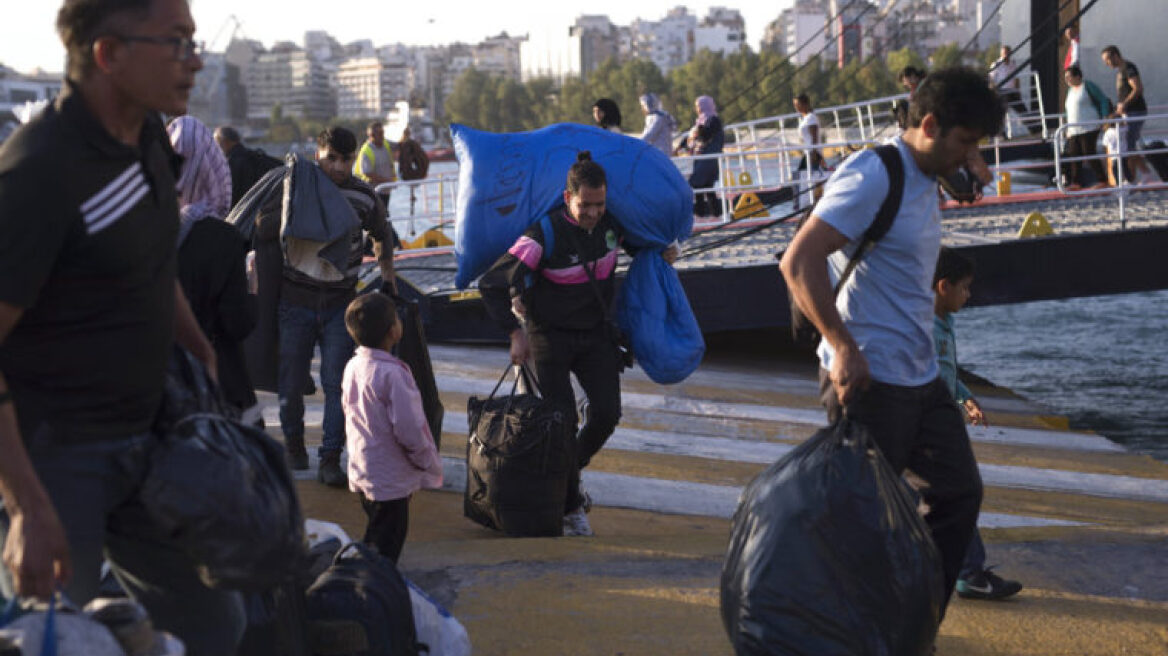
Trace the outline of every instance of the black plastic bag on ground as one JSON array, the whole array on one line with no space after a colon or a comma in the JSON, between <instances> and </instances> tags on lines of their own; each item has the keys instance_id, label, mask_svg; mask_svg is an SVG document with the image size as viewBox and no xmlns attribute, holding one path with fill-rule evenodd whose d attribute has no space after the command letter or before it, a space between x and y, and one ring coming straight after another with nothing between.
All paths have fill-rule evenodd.
<instances>
[{"instance_id":1,"label":"black plastic bag on ground","mask_svg":"<svg viewBox=\"0 0 1168 656\"><path fill-rule=\"evenodd\" d=\"M538 385L525 366L509 366L488 398L470 397L468 407L467 481L464 496L464 515L474 521L516 537L561 536L571 457L575 457L573 436L562 409L538 394ZM495 396L511 368L516 369L516 380L507 396ZM525 392L517 393L519 378L524 380Z\"/></svg>"},{"instance_id":2,"label":"black plastic bag on ground","mask_svg":"<svg viewBox=\"0 0 1168 656\"><path fill-rule=\"evenodd\" d=\"M737 654L800 656L916 656L930 653L939 623L944 588L939 554L902 478L894 472L861 426L845 420L822 430L756 477L744 490L732 522L731 537L721 579L721 609L723 621Z\"/></svg>"},{"instance_id":3,"label":"black plastic bag on ground","mask_svg":"<svg viewBox=\"0 0 1168 656\"><path fill-rule=\"evenodd\" d=\"M224 416L224 401L202 366L192 355L176 347L169 367L165 399L155 430L161 435L139 497L152 520L195 559L202 581L212 587L261 591L294 579L305 568L304 523L291 475L284 461L284 447L263 432Z\"/></svg>"}]
</instances>

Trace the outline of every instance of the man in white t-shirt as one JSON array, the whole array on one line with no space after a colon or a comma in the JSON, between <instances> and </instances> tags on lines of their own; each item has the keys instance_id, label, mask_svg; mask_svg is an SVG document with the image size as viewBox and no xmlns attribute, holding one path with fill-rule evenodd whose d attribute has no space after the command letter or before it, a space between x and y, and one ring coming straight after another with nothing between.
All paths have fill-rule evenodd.
<instances>
[{"instance_id":1,"label":"man in white t-shirt","mask_svg":"<svg viewBox=\"0 0 1168 656\"><path fill-rule=\"evenodd\" d=\"M905 168L902 203L889 231L862 260L835 299L832 278L838 278L889 192L890 177L877 153L868 149L855 154L836 170L807 223L798 231L780 263L790 295L823 336L817 352L821 363L821 398L833 423L845 415L867 428L895 471L910 469L928 483L924 496L931 509L926 519L941 556L949 599L976 524L983 486L960 411L940 376L932 340L934 301L931 285L940 247L941 227L937 177L951 174L977 156L978 140L1001 129L1001 100L982 75L965 67L932 72L915 91L906 132L895 140Z\"/></svg>"},{"instance_id":2,"label":"man in white t-shirt","mask_svg":"<svg viewBox=\"0 0 1168 656\"><path fill-rule=\"evenodd\" d=\"M1024 119L1030 111L1028 103L1022 99L1021 74L1015 74L1018 68L1011 58L1011 50L1010 46L1002 45L1000 52L1000 57L992 63L988 74L990 81L1000 94L1005 103L1018 114L1020 119ZM1041 132L1041 126L1023 121L1030 133Z\"/></svg>"},{"instance_id":3,"label":"man in white t-shirt","mask_svg":"<svg viewBox=\"0 0 1168 656\"><path fill-rule=\"evenodd\" d=\"M810 189L812 181L818 172L822 171L823 165L822 155L816 146L821 142L819 121L813 110L809 95L801 94L794 98L793 104L795 109L800 115L798 126L801 143L804 147L803 155L797 168L798 190L802 191L794 196L794 208L798 209L801 203L801 197L807 196L808 203L812 202L813 193Z\"/></svg>"}]
</instances>

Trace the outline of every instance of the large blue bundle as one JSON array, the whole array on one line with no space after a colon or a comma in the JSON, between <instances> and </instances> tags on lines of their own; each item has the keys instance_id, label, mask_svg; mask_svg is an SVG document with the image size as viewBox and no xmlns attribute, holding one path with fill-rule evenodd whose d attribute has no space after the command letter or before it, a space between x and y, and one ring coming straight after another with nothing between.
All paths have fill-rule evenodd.
<instances>
[{"instance_id":1,"label":"large blue bundle","mask_svg":"<svg viewBox=\"0 0 1168 656\"><path fill-rule=\"evenodd\" d=\"M454 123L451 129L460 172L455 247L458 269L456 285L462 289L487 270L519 237L527 227L561 202L566 176L579 151L588 150L606 172L608 182L607 207L620 223L629 242L639 248L663 248L674 240L688 237L692 228L692 192L685 179L668 157L642 140L579 124L556 124L533 132L500 134L482 132Z\"/></svg>"},{"instance_id":2,"label":"large blue bundle","mask_svg":"<svg viewBox=\"0 0 1168 656\"><path fill-rule=\"evenodd\" d=\"M698 367L704 353L704 340L676 271L655 251L646 250L637 254L629 268L622 287L618 309L618 320L624 333L629 336L637 361L652 380L660 384L670 384L682 381Z\"/></svg>"}]
</instances>

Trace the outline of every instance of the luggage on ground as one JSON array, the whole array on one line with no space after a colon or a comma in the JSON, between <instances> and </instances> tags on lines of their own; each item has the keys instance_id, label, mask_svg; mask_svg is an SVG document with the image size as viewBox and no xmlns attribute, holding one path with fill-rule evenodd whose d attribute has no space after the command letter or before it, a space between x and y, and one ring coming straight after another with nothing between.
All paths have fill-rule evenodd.
<instances>
[{"instance_id":1,"label":"luggage on ground","mask_svg":"<svg viewBox=\"0 0 1168 656\"><path fill-rule=\"evenodd\" d=\"M337 553L332 566L323 573L307 591L308 640L313 654L320 656L418 656L419 650L410 595L405 581L391 560L382 556L373 548L362 543L350 543Z\"/></svg>"},{"instance_id":2,"label":"luggage on ground","mask_svg":"<svg viewBox=\"0 0 1168 656\"><path fill-rule=\"evenodd\" d=\"M512 367L506 369L488 398L471 396L468 402L467 480L464 497L464 515L474 521L512 536L561 536L571 458L574 458L574 417L570 420L558 406L543 397L534 378L525 365L515 366L515 381L508 395L495 396ZM518 391L519 379L524 380L524 390Z\"/></svg>"},{"instance_id":3,"label":"luggage on ground","mask_svg":"<svg viewBox=\"0 0 1168 656\"><path fill-rule=\"evenodd\" d=\"M410 580L406 579L409 590L419 642L428 648L427 656L470 656L472 652L468 634L460 622L455 618L439 603L428 595Z\"/></svg>"},{"instance_id":4,"label":"luggage on ground","mask_svg":"<svg viewBox=\"0 0 1168 656\"><path fill-rule=\"evenodd\" d=\"M855 656L923 656L930 653L937 631L944 592L939 553L903 479L891 469L866 431L846 419L821 431L756 477L744 490L732 522L732 531L721 580L721 609L723 622L738 655L820 656L828 653Z\"/></svg>"}]
</instances>

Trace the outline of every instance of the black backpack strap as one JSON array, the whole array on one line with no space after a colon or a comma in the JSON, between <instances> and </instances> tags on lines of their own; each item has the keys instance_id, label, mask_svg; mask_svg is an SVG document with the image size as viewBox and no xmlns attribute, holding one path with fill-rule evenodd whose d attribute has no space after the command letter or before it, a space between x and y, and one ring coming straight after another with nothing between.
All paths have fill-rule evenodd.
<instances>
[{"instance_id":1,"label":"black backpack strap","mask_svg":"<svg viewBox=\"0 0 1168 656\"><path fill-rule=\"evenodd\" d=\"M894 143L876 147L875 151L882 161L889 177L889 185L888 192L873 221L865 232L862 241L850 259L834 290L837 295L860 261L889 230L898 212L902 201L905 183L905 170L898 148Z\"/></svg>"}]
</instances>

